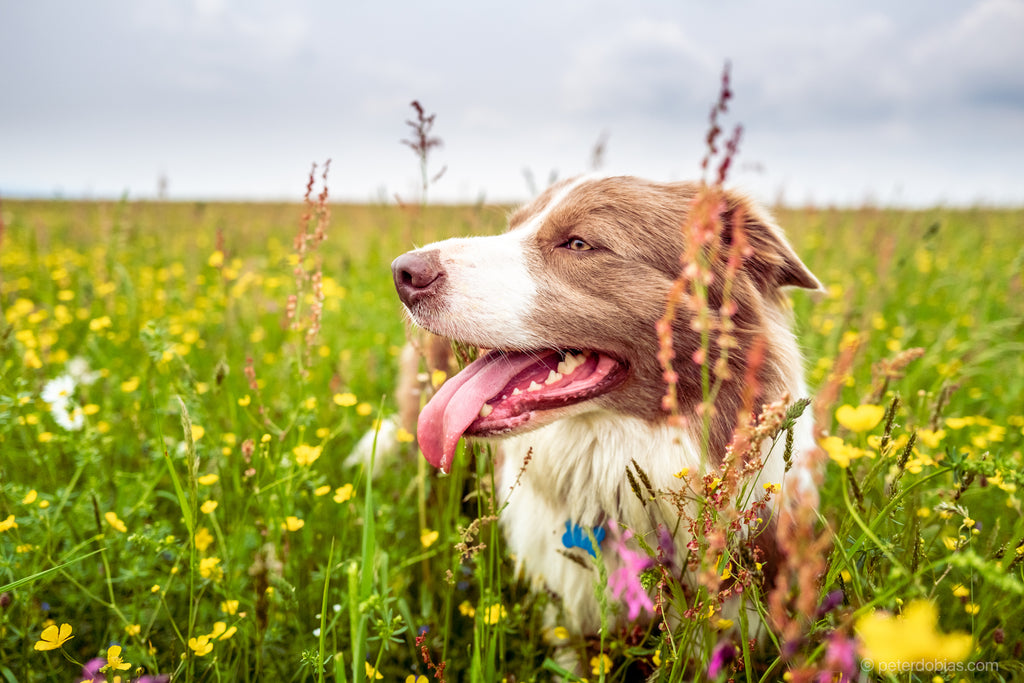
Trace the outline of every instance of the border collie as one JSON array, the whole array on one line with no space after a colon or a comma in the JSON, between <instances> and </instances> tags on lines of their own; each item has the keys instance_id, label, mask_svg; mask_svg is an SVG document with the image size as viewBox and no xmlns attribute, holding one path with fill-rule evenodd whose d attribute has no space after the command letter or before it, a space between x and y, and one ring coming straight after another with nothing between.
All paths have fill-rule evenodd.
<instances>
[{"instance_id":1,"label":"border collie","mask_svg":"<svg viewBox=\"0 0 1024 683\"><path fill-rule=\"evenodd\" d=\"M501 518L509 549L535 589L552 592L565 608L559 622L579 634L595 634L601 623L593 588L596 574L580 549L574 562L562 536L576 526L602 531L612 522L642 537L662 527L675 532L675 557L685 557L686 531L678 525L679 512L665 501L645 504L631 490L626 471L632 460L658 491L681 488L675 474L686 468L700 476L720 465L744 407L744 377L755 376L756 405L807 396L800 357L782 287L822 288L768 216L746 198L725 192L717 220L722 245L745 239L743 252L730 275L731 327L738 349L727 356L732 379L723 383L711 411L710 432L702 438L701 419L671 420L662 403L667 391L657 329L691 246L684 227L701 187L694 183L658 183L631 177L583 177L560 182L510 216L508 231L496 236L445 239L404 254L391 264L397 292L415 324L435 334L488 350L440 387L418 417L417 440L426 460L449 472L460 438L497 438L499 505L508 496ZM695 417L702 400L701 367L693 359L702 346L695 313L682 302L672 324L677 415ZM780 484L791 489L800 470L786 474L781 453L763 453L764 463L754 485ZM815 446L809 416L797 421L794 441L797 464ZM716 318L724 296L725 255L720 255L719 275L707 284L707 299ZM622 559L609 547L600 549L609 572L622 565ZM745 357L756 345L759 359L756 366ZM718 352L713 342L707 363L714 363Z\"/></svg>"}]
</instances>

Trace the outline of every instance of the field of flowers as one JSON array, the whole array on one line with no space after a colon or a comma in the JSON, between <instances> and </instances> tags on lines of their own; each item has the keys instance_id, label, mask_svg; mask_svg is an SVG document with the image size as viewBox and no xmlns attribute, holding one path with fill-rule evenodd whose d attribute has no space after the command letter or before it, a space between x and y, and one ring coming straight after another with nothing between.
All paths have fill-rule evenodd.
<instances>
[{"instance_id":1,"label":"field of flowers","mask_svg":"<svg viewBox=\"0 0 1024 683\"><path fill-rule=\"evenodd\" d=\"M372 477L344 461L361 436L395 408L391 393L405 331L388 266L396 254L437 237L502 230L505 207L330 206L313 194L304 205L3 201L0 216L0 681L80 681L548 680L558 670L551 647L568 639L564 628L543 629L545 599L517 584L497 530L487 453L445 478L427 470L406 433L397 435L408 452ZM657 672L661 680L835 680L865 673L872 680L1011 680L1024 675L1024 521L1020 512L1024 440L1024 210L895 211L869 207L857 210L786 209L776 215L829 294L792 297L809 370L827 464L819 514L790 540L790 591L762 595L752 580L745 597L773 626L758 643L723 613L711 594L691 599L681 625L610 634L589 644L590 680L630 680ZM740 563L710 558L699 569L739 576ZM663 588L672 580L645 573Z\"/></svg>"}]
</instances>

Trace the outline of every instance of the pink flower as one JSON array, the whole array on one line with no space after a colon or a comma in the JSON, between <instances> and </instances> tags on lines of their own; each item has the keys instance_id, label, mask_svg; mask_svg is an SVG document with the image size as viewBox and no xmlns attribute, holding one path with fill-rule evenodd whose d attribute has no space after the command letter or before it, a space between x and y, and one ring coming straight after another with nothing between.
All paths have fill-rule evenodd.
<instances>
[{"instance_id":1,"label":"pink flower","mask_svg":"<svg viewBox=\"0 0 1024 683\"><path fill-rule=\"evenodd\" d=\"M732 663L736 656L736 649L731 642L725 641L716 646L709 664L707 674L709 679L713 679L723 672L728 665Z\"/></svg>"},{"instance_id":2,"label":"pink flower","mask_svg":"<svg viewBox=\"0 0 1024 683\"><path fill-rule=\"evenodd\" d=\"M641 573L653 564L652 559L627 547L625 543L632 537L632 531L628 530L622 536L618 532L618 525L613 521L609 521L608 525L612 532L615 549L624 564L609 575L608 584L614 597L625 602L628 608L628 616L630 620L635 620L640 614L642 610L646 610L653 615L654 607L650 597L640 582Z\"/></svg>"},{"instance_id":3,"label":"pink flower","mask_svg":"<svg viewBox=\"0 0 1024 683\"><path fill-rule=\"evenodd\" d=\"M824 665L829 669L820 673L819 678L819 683L831 683L837 673L841 674L841 680L856 680L858 673L858 668L856 660L857 646L857 641L839 632L833 632L830 636L826 648Z\"/></svg>"}]
</instances>

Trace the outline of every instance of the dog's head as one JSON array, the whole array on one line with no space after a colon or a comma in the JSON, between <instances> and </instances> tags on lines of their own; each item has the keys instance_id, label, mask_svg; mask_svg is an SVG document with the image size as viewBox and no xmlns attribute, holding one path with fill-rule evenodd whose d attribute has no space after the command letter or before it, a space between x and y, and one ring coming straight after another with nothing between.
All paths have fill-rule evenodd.
<instances>
[{"instance_id":1,"label":"dog's head","mask_svg":"<svg viewBox=\"0 0 1024 683\"><path fill-rule=\"evenodd\" d=\"M404 254L392 263L395 286L413 322L437 334L492 350L444 384L421 414L418 430L420 448L431 463L447 471L460 436L492 436L538 427L570 414L603 408L651 419L662 417L663 380L656 323L663 317L674 285L696 247L704 250L714 277L705 283L710 316L728 299L732 334L741 348L756 336L774 334L771 321L783 313L782 286L820 288L820 284L798 258L778 228L748 200L732 193L722 196L709 220L716 226L707 245L689 245L694 231L685 229L701 186L687 183L660 184L630 177L577 178L557 184L510 216L508 232L496 236L448 239ZM700 369L691 359L701 346L701 334L685 291L673 323L673 349L679 368L678 390L683 408L700 400ZM728 362L741 376L745 361L740 353L729 353ZM714 363L719 352L714 348L704 362Z\"/></svg>"}]
</instances>

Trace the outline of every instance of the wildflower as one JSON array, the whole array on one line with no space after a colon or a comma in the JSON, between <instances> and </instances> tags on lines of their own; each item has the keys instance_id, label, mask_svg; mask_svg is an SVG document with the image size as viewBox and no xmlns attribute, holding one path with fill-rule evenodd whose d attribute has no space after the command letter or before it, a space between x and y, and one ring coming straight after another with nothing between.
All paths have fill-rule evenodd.
<instances>
[{"instance_id":1,"label":"wildflower","mask_svg":"<svg viewBox=\"0 0 1024 683\"><path fill-rule=\"evenodd\" d=\"M427 548L437 541L440 533L436 530L424 529L421 534L420 540L424 548Z\"/></svg>"},{"instance_id":2,"label":"wildflower","mask_svg":"<svg viewBox=\"0 0 1024 683\"><path fill-rule=\"evenodd\" d=\"M5 519L0 522L0 532L4 532L19 527L15 520L15 516L11 514Z\"/></svg>"},{"instance_id":3,"label":"wildflower","mask_svg":"<svg viewBox=\"0 0 1024 683\"><path fill-rule=\"evenodd\" d=\"M324 485L317 487L314 491L314 496L320 497L330 493L331 489L330 485Z\"/></svg>"},{"instance_id":4,"label":"wildflower","mask_svg":"<svg viewBox=\"0 0 1024 683\"><path fill-rule=\"evenodd\" d=\"M68 410L66 404L53 404L51 408L51 413L55 421L61 427L67 431L78 431L82 429L84 425L84 414L81 408L75 408Z\"/></svg>"},{"instance_id":5,"label":"wildflower","mask_svg":"<svg viewBox=\"0 0 1024 683\"><path fill-rule=\"evenodd\" d=\"M358 401L357 397L351 393L338 393L333 395L333 402L342 407L350 407L356 405Z\"/></svg>"},{"instance_id":6,"label":"wildflower","mask_svg":"<svg viewBox=\"0 0 1024 683\"><path fill-rule=\"evenodd\" d=\"M475 616L475 609L468 601L464 600L458 607L460 613L464 616L471 618Z\"/></svg>"},{"instance_id":7,"label":"wildflower","mask_svg":"<svg viewBox=\"0 0 1024 683\"><path fill-rule=\"evenodd\" d=\"M714 648L707 672L708 678L715 678L736 658L736 649L731 642L724 641Z\"/></svg>"},{"instance_id":8,"label":"wildflower","mask_svg":"<svg viewBox=\"0 0 1024 683\"><path fill-rule=\"evenodd\" d=\"M429 679L423 675L419 675L409 674L406 678L404 683L429 683Z\"/></svg>"},{"instance_id":9,"label":"wildflower","mask_svg":"<svg viewBox=\"0 0 1024 683\"><path fill-rule=\"evenodd\" d=\"M87 360L79 356L77 356L67 361L66 368L68 375L77 383L85 386L89 386L95 383L101 375L101 372L91 371Z\"/></svg>"},{"instance_id":10,"label":"wildflower","mask_svg":"<svg viewBox=\"0 0 1024 683\"><path fill-rule=\"evenodd\" d=\"M937 662L962 661L971 653L972 637L965 633L944 634L937 630L938 612L934 604L926 600L916 600L908 604L901 615L896 616L880 612L872 612L859 618L854 629L861 641L861 658L877 665L884 664L890 667L902 662Z\"/></svg>"},{"instance_id":11,"label":"wildflower","mask_svg":"<svg viewBox=\"0 0 1024 683\"><path fill-rule=\"evenodd\" d=\"M494 625L507 616L507 612L504 606L499 604L488 606L484 611L484 622L489 625Z\"/></svg>"},{"instance_id":12,"label":"wildflower","mask_svg":"<svg viewBox=\"0 0 1024 683\"><path fill-rule=\"evenodd\" d=\"M965 605L965 610L968 614L973 615L977 615L980 611L980 606L975 603L969 603Z\"/></svg>"},{"instance_id":13,"label":"wildflower","mask_svg":"<svg viewBox=\"0 0 1024 683\"><path fill-rule=\"evenodd\" d=\"M682 479L689 475L689 467L684 467L678 472L673 475L675 478Z\"/></svg>"},{"instance_id":14,"label":"wildflower","mask_svg":"<svg viewBox=\"0 0 1024 683\"><path fill-rule=\"evenodd\" d=\"M34 649L40 651L47 651L57 649L73 637L72 632L72 625L65 623L59 626L53 625L48 626L42 631L39 641L35 643Z\"/></svg>"},{"instance_id":15,"label":"wildflower","mask_svg":"<svg viewBox=\"0 0 1024 683\"><path fill-rule=\"evenodd\" d=\"M856 660L856 640L848 637L836 630L830 636L826 647L825 658L826 664L831 672L840 672L840 681L853 681L858 679Z\"/></svg>"},{"instance_id":16,"label":"wildflower","mask_svg":"<svg viewBox=\"0 0 1024 683\"><path fill-rule=\"evenodd\" d=\"M32 489L24 496L21 502L24 505L29 505L33 503L36 499L38 494L36 490Z\"/></svg>"},{"instance_id":17,"label":"wildflower","mask_svg":"<svg viewBox=\"0 0 1024 683\"><path fill-rule=\"evenodd\" d=\"M133 637L139 635L141 632L141 624L130 624L125 626L125 632L128 636Z\"/></svg>"},{"instance_id":18,"label":"wildflower","mask_svg":"<svg viewBox=\"0 0 1024 683\"><path fill-rule=\"evenodd\" d=\"M570 638L570 634L567 628L563 626L556 626L556 627L545 629L543 633L544 641L550 645L559 645L567 643Z\"/></svg>"},{"instance_id":19,"label":"wildflower","mask_svg":"<svg viewBox=\"0 0 1024 683\"><path fill-rule=\"evenodd\" d=\"M193 637L189 639L188 644L189 648L194 652L196 656L203 656L210 653L214 649L208 635L202 635L197 637Z\"/></svg>"},{"instance_id":20,"label":"wildflower","mask_svg":"<svg viewBox=\"0 0 1024 683\"><path fill-rule=\"evenodd\" d=\"M229 615L233 615L237 614L239 604L239 600L227 600L220 603L220 610L225 613Z\"/></svg>"},{"instance_id":21,"label":"wildflower","mask_svg":"<svg viewBox=\"0 0 1024 683\"><path fill-rule=\"evenodd\" d=\"M380 672L376 671L374 667L367 662L365 662L365 672L368 679L374 680L378 680L383 679L383 675Z\"/></svg>"},{"instance_id":22,"label":"wildflower","mask_svg":"<svg viewBox=\"0 0 1024 683\"><path fill-rule=\"evenodd\" d=\"M212 579L214 581L219 581L223 575L223 571L219 566L221 559L214 557L210 557L201 559L199 565L200 574L204 578Z\"/></svg>"},{"instance_id":23,"label":"wildflower","mask_svg":"<svg viewBox=\"0 0 1024 683\"><path fill-rule=\"evenodd\" d=\"M352 484L348 483L336 489L333 499L336 503L343 503L351 499L354 494L354 488Z\"/></svg>"},{"instance_id":24,"label":"wildflower","mask_svg":"<svg viewBox=\"0 0 1024 683\"><path fill-rule=\"evenodd\" d=\"M917 431L917 437L920 442L930 449L936 449L946 435L945 429L941 429L933 431L928 429L921 429Z\"/></svg>"},{"instance_id":25,"label":"wildflower","mask_svg":"<svg viewBox=\"0 0 1024 683\"><path fill-rule=\"evenodd\" d=\"M217 501L213 500L204 501L200 507L201 512L205 514L212 514L216 509L219 505Z\"/></svg>"},{"instance_id":26,"label":"wildflower","mask_svg":"<svg viewBox=\"0 0 1024 683\"><path fill-rule=\"evenodd\" d=\"M819 618L829 613L843 603L844 598L844 594L842 590L833 590L827 594L819 605L816 613L816 617Z\"/></svg>"},{"instance_id":27,"label":"wildflower","mask_svg":"<svg viewBox=\"0 0 1024 683\"><path fill-rule=\"evenodd\" d=\"M204 553L213 542L214 538L210 532L204 527L200 527L196 531L193 542L197 550Z\"/></svg>"},{"instance_id":28,"label":"wildflower","mask_svg":"<svg viewBox=\"0 0 1024 683\"><path fill-rule=\"evenodd\" d=\"M197 482L202 485L207 485L207 486L215 484L219 479L219 475L212 473L198 477Z\"/></svg>"},{"instance_id":29,"label":"wildflower","mask_svg":"<svg viewBox=\"0 0 1024 683\"><path fill-rule=\"evenodd\" d=\"M972 417L959 418L957 417L952 417L945 420L946 426L951 429L958 430L977 424L976 418Z\"/></svg>"},{"instance_id":30,"label":"wildflower","mask_svg":"<svg viewBox=\"0 0 1024 683\"><path fill-rule=\"evenodd\" d=\"M30 348L25 353L23 359L25 366L31 369L39 369L43 367L43 364L36 351Z\"/></svg>"},{"instance_id":31,"label":"wildflower","mask_svg":"<svg viewBox=\"0 0 1024 683\"><path fill-rule=\"evenodd\" d=\"M373 411L373 405L364 402L359 404L356 409L357 414L363 417L369 416Z\"/></svg>"},{"instance_id":32,"label":"wildflower","mask_svg":"<svg viewBox=\"0 0 1024 683\"><path fill-rule=\"evenodd\" d=\"M107 653L107 663L104 669L108 671L123 671L131 669L130 663L124 661L121 656L122 647L118 645L113 645L108 648Z\"/></svg>"},{"instance_id":33,"label":"wildflower","mask_svg":"<svg viewBox=\"0 0 1024 683\"><path fill-rule=\"evenodd\" d=\"M224 260L225 256L223 251L219 250L214 250L210 255L207 262L210 267L217 268L221 268L224 264Z\"/></svg>"},{"instance_id":34,"label":"wildflower","mask_svg":"<svg viewBox=\"0 0 1024 683\"><path fill-rule=\"evenodd\" d=\"M301 444L292 449L297 464L302 466L310 465L320 457L322 450L322 446L310 446L306 444Z\"/></svg>"},{"instance_id":35,"label":"wildflower","mask_svg":"<svg viewBox=\"0 0 1024 683\"><path fill-rule=\"evenodd\" d=\"M282 526L282 528L292 532L300 530L305 525L305 521L295 516L288 516Z\"/></svg>"},{"instance_id":36,"label":"wildflower","mask_svg":"<svg viewBox=\"0 0 1024 683\"><path fill-rule=\"evenodd\" d=\"M869 455L867 451L846 444L840 437L834 436L828 436L820 442L821 447L826 451L831 459L843 468L847 468L852 460Z\"/></svg>"},{"instance_id":37,"label":"wildflower","mask_svg":"<svg viewBox=\"0 0 1024 683\"><path fill-rule=\"evenodd\" d=\"M602 654L591 658L590 662L592 669L592 673L596 675L600 675L605 673L609 673L613 663L610 657L606 654Z\"/></svg>"},{"instance_id":38,"label":"wildflower","mask_svg":"<svg viewBox=\"0 0 1024 683\"><path fill-rule=\"evenodd\" d=\"M205 434L205 428L200 425L196 424L191 424L191 433L193 442L198 442Z\"/></svg>"},{"instance_id":39,"label":"wildflower","mask_svg":"<svg viewBox=\"0 0 1024 683\"><path fill-rule=\"evenodd\" d=\"M653 615L654 609L652 601L640 582L640 574L652 564L651 558L641 554L626 547L625 542L632 536L632 532L627 530L625 534L615 540L616 549L624 565L617 569L609 576L608 583L613 595L617 599L621 598L628 606L628 619L635 620L644 608ZM608 521L613 532L617 535L618 527L614 521Z\"/></svg>"},{"instance_id":40,"label":"wildflower","mask_svg":"<svg viewBox=\"0 0 1024 683\"><path fill-rule=\"evenodd\" d=\"M102 657L97 657L90 660L83 666L81 674L82 677L75 682L77 683L105 683L106 677L102 672L105 662Z\"/></svg>"},{"instance_id":41,"label":"wildflower","mask_svg":"<svg viewBox=\"0 0 1024 683\"><path fill-rule=\"evenodd\" d=\"M89 331L98 332L112 327L112 322L110 316L103 316L90 320L89 325Z\"/></svg>"},{"instance_id":42,"label":"wildflower","mask_svg":"<svg viewBox=\"0 0 1024 683\"><path fill-rule=\"evenodd\" d=\"M656 667L660 667L662 663L660 652L660 648L654 652L652 659L652 664Z\"/></svg>"},{"instance_id":43,"label":"wildflower","mask_svg":"<svg viewBox=\"0 0 1024 683\"><path fill-rule=\"evenodd\" d=\"M396 433L396 438L399 443L411 443L415 441L415 435L403 428L399 427Z\"/></svg>"},{"instance_id":44,"label":"wildflower","mask_svg":"<svg viewBox=\"0 0 1024 683\"><path fill-rule=\"evenodd\" d=\"M74 392L75 388L75 381L70 375L64 374L46 383L41 393L41 399L52 407L61 406L66 406Z\"/></svg>"},{"instance_id":45,"label":"wildflower","mask_svg":"<svg viewBox=\"0 0 1024 683\"><path fill-rule=\"evenodd\" d=\"M129 379L125 381L120 384L121 391L124 393L131 393L135 391L139 388L140 382L138 377L133 376Z\"/></svg>"},{"instance_id":46,"label":"wildflower","mask_svg":"<svg viewBox=\"0 0 1024 683\"><path fill-rule=\"evenodd\" d=\"M227 627L226 623L218 621L214 624L213 631L207 636L212 640L216 639L221 641L229 639L238 631L236 626Z\"/></svg>"},{"instance_id":47,"label":"wildflower","mask_svg":"<svg viewBox=\"0 0 1024 683\"><path fill-rule=\"evenodd\" d=\"M884 416L886 410L881 406L865 404L855 408L849 405L844 405L837 409L835 415L837 421L844 427L854 432L866 432L875 428Z\"/></svg>"},{"instance_id":48,"label":"wildflower","mask_svg":"<svg viewBox=\"0 0 1024 683\"><path fill-rule=\"evenodd\" d=\"M105 520L116 530L122 533L127 533L127 527L124 522L120 519L116 513L112 511L108 511L104 516Z\"/></svg>"}]
</instances>

